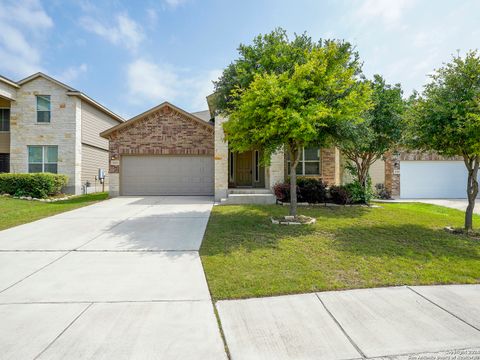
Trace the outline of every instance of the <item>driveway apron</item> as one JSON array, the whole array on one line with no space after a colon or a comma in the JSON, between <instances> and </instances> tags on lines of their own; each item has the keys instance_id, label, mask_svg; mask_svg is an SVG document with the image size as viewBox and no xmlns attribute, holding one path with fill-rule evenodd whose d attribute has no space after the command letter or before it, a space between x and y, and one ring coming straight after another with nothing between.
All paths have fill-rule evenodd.
<instances>
[{"instance_id":1,"label":"driveway apron","mask_svg":"<svg viewBox=\"0 0 480 360\"><path fill-rule=\"evenodd\" d=\"M164 197L120 197L0 232L0 359L227 359L218 327L198 252L214 200L209 197Z\"/></svg>"}]
</instances>

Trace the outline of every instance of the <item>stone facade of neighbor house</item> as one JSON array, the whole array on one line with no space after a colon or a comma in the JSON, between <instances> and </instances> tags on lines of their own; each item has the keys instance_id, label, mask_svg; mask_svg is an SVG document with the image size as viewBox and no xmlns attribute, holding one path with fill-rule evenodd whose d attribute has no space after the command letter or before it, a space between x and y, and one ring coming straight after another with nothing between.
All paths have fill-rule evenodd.
<instances>
[{"instance_id":1,"label":"stone facade of neighbor house","mask_svg":"<svg viewBox=\"0 0 480 360\"><path fill-rule=\"evenodd\" d=\"M2 171L21 173L44 171L54 171L56 166L56 173L68 175L69 180L66 192L76 194L101 190L100 183L95 187L98 168L106 169L108 158L108 142L99 136L100 132L123 121L123 119L80 92L42 73L38 73L13 84L10 80L0 77L0 109L9 109L3 112L3 130L9 131L0 131L0 159L4 159ZM37 118L37 96L49 96L49 121L39 122ZM31 166L32 156L29 152L29 147L36 147L40 152L40 161L37 156L35 167ZM56 148L57 155L46 155L50 148ZM92 186L85 188L87 182ZM6 122L9 126L5 127Z\"/></svg>"}]
</instances>

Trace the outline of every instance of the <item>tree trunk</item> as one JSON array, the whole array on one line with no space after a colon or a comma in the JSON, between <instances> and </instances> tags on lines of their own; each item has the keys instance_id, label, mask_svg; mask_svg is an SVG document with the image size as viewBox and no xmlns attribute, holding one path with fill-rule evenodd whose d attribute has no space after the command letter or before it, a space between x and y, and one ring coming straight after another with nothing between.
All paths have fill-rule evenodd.
<instances>
[{"instance_id":1,"label":"tree trunk","mask_svg":"<svg viewBox=\"0 0 480 360\"><path fill-rule=\"evenodd\" d=\"M370 167L372 164L372 154L363 154L363 156L358 156L358 155L354 158L354 162L356 166L357 172L357 179L363 189L363 190L366 194L367 188L367 183L368 175Z\"/></svg>"},{"instance_id":2,"label":"tree trunk","mask_svg":"<svg viewBox=\"0 0 480 360\"><path fill-rule=\"evenodd\" d=\"M480 157L478 156L472 159L464 156L464 160L467 167L468 173L467 188L467 192L468 204L465 215L465 229L467 232L473 230L473 213L475 206L476 199L478 194L478 190L479 190L477 177L480 163Z\"/></svg>"},{"instance_id":3,"label":"tree trunk","mask_svg":"<svg viewBox=\"0 0 480 360\"><path fill-rule=\"evenodd\" d=\"M290 157L290 216L297 216L297 199L296 168L299 162L300 154L299 147L295 145L290 145L289 149L290 153L289 155Z\"/></svg>"}]
</instances>

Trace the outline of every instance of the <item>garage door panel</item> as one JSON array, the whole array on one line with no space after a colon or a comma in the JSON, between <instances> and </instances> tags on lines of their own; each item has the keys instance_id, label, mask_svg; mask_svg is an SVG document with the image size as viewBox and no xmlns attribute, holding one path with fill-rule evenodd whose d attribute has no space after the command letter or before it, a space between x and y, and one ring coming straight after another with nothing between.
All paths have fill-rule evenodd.
<instances>
[{"instance_id":1,"label":"garage door panel","mask_svg":"<svg viewBox=\"0 0 480 360\"><path fill-rule=\"evenodd\" d=\"M213 158L209 156L122 156L121 173L121 191L122 195L213 195Z\"/></svg>"},{"instance_id":2,"label":"garage door panel","mask_svg":"<svg viewBox=\"0 0 480 360\"><path fill-rule=\"evenodd\" d=\"M400 166L401 175L400 178L400 192L401 198L466 198L467 171L465 165L462 161L401 161Z\"/></svg>"}]
</instances>

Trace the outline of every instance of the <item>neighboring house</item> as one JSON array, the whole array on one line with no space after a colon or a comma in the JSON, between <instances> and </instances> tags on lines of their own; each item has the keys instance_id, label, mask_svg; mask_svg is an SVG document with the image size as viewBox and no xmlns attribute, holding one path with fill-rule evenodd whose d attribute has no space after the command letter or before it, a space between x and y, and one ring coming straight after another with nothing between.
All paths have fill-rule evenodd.
<instances>
[{"instance_id":1,"label":"neighboring house","mask_svg":"<svg viewBox=\"0 0 480 360\"><path fill-rule=\"evenodd\" d=\"M391 193L393 197L406 199L425 198L445 198L462 199L466 198L467 174L467 170L463 159L459 157L446 158L434 153L424 153L416 151L406 152L407 151L388 154L385 164L385 186Z\"/></svg>"},{"instance_id":2,"label":"neighboring house","mask_svg":"<svg viewBox=\"0 0 480 360\"><path fill-rule=\"evenodd\" d=\"M124 121L123 119L81 92L42 73L38 73L16 82L0 76L0 172L23 173L49 172L68 175L69 179L66 192L76 194L82 193L88 181L91 185L86 191L100 191L102 187L96 179L99 169L104 169L107 173L108 161L108 141L98 135L99 133ZM108 174L106 180L108 185Z\"/></svg>"}]
</instances>

